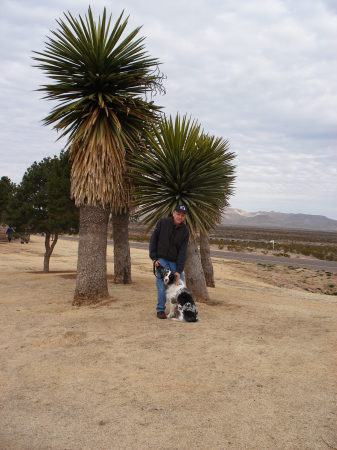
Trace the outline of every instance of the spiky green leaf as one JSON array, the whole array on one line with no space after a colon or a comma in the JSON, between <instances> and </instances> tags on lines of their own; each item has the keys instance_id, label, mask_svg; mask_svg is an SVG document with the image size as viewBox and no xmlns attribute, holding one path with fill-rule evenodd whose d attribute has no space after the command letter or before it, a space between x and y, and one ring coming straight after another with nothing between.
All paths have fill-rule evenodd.
<instances>
[{"instance_id":1,"label":"spiky green leaf","mask_svg":"<svg viewBox=\"0 0 337 450\"><path fill-rule=\"evenodd\" d=\"M77 19L69 12L64 14L65 18L57 21L58 27L47 40L45 51L35 53L34 59L37 65L52 82L41 86L39 90L45 93L45 99L58 102L44 120L45 125L53 125L56 130L60 132L59 138L66 136L73 164L72 169L72 192L78 205L88 203L93 205L110 203L119 204L125 200L123 179L125 171L125 153L137 147L139 136L147 121L155 119L159 107L146 100L146 95L161 87L162 78L157 71L159 60L148 56L144 46L144 37L138 37L140 27L125 35L128 19L123 20L123 12L112 27L105 8L102 15L96 24L90 6L87 15Z\"/></svg>"},{"instance_id":2,"label":"spiky green leaf","mask_svg":"<svg viewBox=\"0 0 337 450\"><path fill-rule=\"evenodd\" d=\"M193 234L209 230L214 227L219 220L223 210L228 204L228 200L233 192L235 166L232 164L236 154L229 151L228 141L203 134L198 123L186 117L177 115L175 119L163 117L157 124L152 124L145 137L146 152L140 154L131 162L132 172L131 177L133 181L137 195L135 203L144 222L152 226L163 216L168 216L174 209L177 204L184 204L188 207L187 222Z\"/></svg>"}]
</instances>

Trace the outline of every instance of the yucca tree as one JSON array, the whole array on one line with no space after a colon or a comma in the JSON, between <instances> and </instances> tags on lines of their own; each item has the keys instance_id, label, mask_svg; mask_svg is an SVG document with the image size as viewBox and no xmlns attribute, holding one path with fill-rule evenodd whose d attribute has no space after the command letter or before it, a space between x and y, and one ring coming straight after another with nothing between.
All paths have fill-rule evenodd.
<instances>
[{"instance_id":1,"label":"yucca tree","mask_svg":"<svg viewBox=\"0 0 337 450\"><path fill-rule=\"evenodd\" d=\"M215 157L220 156L221 162L226 173L225 178L227 181L227 188L224 187L224 191L226 195L224 206L228 206L228 198L233 192L234 172L235 168L232 162L235 156L233 153L229 152L229 145L228 141L218 137L206 135L202 135L200 139L199 145L205 145L209 153L214 153ZM209 236L209 230L200 230L200 250L201 262L207 287L215 287L214 274L210 251ZM220 214L219 221L222 219Z\"/></svg>"},{"instance_id":2,"label":"yucca tree","mask_svg":"<svg viewBox=\"0 0 337 450\"><path fill-rule=\"evenodd\" d=\"M196 299L200 301L208 301L208 295L196 241L198 232L207 232L219 221L223 208L227 205L227 201L232 192L232 185L234 178L234 168L231 162L235 155L228 151L228 143L222 140L209 137L202 134L199 124L185 116L181 118L178 114L175 118L162 117L158 123L152 125L145 135L146 151L135 158L132 164L132 179L137 193L136 202L139 214L143 216L143 222L153 227L160 218L170 215L177 204L183 204L187 206L188 210L186 221L191 233L185 270L187 285L192 291Z\"/></svg>"},{"instance_id":3,"label":"yucca tree","mask_svg":"<svg viewBox=\"0 0 337 450\"><path fill-rule=\"evenodd\" d=\"M96 24L90 6L87 15L76 19L70 13L64 14L65 18L57 21L59 27L46 42L46 49L42 52L34 52L38 67L52 80L52 84L47 84L40 87L40 91L45 92L45 99L56 101L57 105L44 120L45 125L52 124L57 131L61 131L60 137L66 136L72 162L71 179L71 193L80 209L80 231L76 287L74 303L79 304L95 301L108 295L106 267L107 223L111 204L124 208L128 203L128 193L124 188L123 178L125 174L125 153L135 150L145 123L155 117L157 108L153 103L146 100L146 94L161 88L161 78L158 72L158 60L148 56L144 49L144 37L138 37L140 27L125 35L128 19L122 20L123 12L112 26L111 15L107 17L106 8Z\"/></svg>"},{"instance_id":4,"label":"yucca tree","mask_svg":"<svg viewBox=\"0 0 337 450\"><path fill-rule=\"evenodd\" d=\"M128 198L124 205L112 205L111 210L111 218L114 247L114 274L113 279L115 284L131 284L132 280L131 275L131 260L128 228L130 212L130 198ZM124 179L123 178L125 192L130 193L131 188L129 178L126 172Z\"/></svg>"},{"instance_id":5,"label":"yucca tree","mask_svg":"<svg viewBox=\"0 0 337 450\"><path fill-rule=\"evenodd\" d=\"M200 234L200 250L201 264L202 266L206 284L207 287L215 287L215 283L213 265L211 258L209 238L209 233L202 231Z\"/></svg>"}]
</instances>

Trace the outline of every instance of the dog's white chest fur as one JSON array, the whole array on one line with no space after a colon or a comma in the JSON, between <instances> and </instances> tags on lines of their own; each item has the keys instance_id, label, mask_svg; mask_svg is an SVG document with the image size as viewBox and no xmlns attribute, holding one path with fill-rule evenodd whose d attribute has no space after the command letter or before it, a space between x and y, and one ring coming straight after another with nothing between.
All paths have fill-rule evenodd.
<instances>
[{"instance_id":1,"label":"dog's white chest fur","mask_svg":"<svg viewBox=\"0 0 337 450\"><path fill-rule=\"evenodd\" d=\"M191 293L187 289L183 281L181 279L177 285L176 283L174 274L169 270L165 270L162 275L162 278L166 288L166 298L170 305L170 311L167 317L172 319L181 321L186 322L195 322L199 320L198 315L198 310L194 302Z\"/></svg>"},{"instance_id":2,"label":"dog's white chest fur","mask_svg":"<svg viewBox=\"0 0 337 450\"><path fill-rule=\"evenodd\" d=\"M180 280L180 284L178 285L174 283L175 284L171 284L166 287L166 297L168 301L171 301L177 298L180 293L186 288L185 284Z\"/></svg>"}]
</instances>

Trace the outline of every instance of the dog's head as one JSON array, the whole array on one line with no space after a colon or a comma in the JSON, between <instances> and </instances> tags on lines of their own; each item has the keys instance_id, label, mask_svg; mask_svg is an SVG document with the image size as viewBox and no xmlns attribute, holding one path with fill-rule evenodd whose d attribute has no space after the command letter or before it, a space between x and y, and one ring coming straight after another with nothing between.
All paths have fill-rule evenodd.
<instances>
[{"instance_id":1,"label":"dog's head","mask_svg":"<svg viewBox=\"0 0 337 450\"><path fill-rule=\"evenodd\" d=\"M181 313L183 317L184 321L189 322L196 322L199 320L198 315L198 310L196 306L193 304L189 304L189 303L182 306L178 305L178 308Z\"/></svg>"},{"instance_id":2,"label":"dog's head","mask_svg":"<svg viewBox=\"0 0 337 450\"><path fill-rule=\"evenodd\" d=\"M165 285L167 286L174 283L175 281L175 276L174 272L173 272L169 269L165 269L161 271L161 276Z\"/></svg>"}]
</instances>

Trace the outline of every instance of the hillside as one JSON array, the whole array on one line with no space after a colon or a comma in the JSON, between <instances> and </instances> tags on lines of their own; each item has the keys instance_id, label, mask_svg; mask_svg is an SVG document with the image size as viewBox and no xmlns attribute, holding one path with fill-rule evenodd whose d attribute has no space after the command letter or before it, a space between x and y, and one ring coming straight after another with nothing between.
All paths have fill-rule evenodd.
<instances>
[{"instance_id":1,"label":"hillside","mask_svg":"<svg viewBox=\"0 0 337 450\"><path fill-rule=\"evenodd\" d=\"M247 212L239 209L227 208L223 214L221 223L224 225L251 227L276 228L299 229L308 230L331 231L337 231L337 220L330 219L324 216L319 215L299 214L290 214L271 211L271 212L260 211L256 212Z\"/></svg>"}]
</instances>

